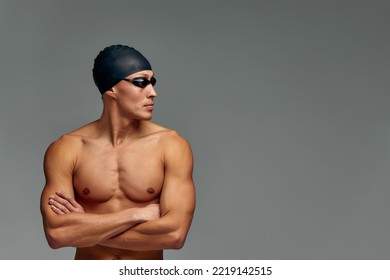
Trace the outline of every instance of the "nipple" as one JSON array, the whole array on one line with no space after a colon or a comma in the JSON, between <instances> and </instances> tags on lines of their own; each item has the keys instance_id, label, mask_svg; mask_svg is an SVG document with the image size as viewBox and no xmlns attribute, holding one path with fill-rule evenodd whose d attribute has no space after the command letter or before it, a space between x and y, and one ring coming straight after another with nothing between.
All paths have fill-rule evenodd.
<instances>
[{"instance_id":1,"label":"nipple","mask_svg":"<svg viewBox=\"0 0 390 280\"><path fill-rule=\"evenodd\" d=\"M84 196L85 195L88 195L90 192L89 188L85 188L83 191Z\"/></svg>"},{"instance_id":2,"label":"nipple","mask_svg":"<svg viewBox=\"0 0 390 280\"><path fill-rule=\"evenodd\" d=\"M152 194L156 191L152 188L148 188L147 191L149 194Z\"/></svg>"}]
</instances>

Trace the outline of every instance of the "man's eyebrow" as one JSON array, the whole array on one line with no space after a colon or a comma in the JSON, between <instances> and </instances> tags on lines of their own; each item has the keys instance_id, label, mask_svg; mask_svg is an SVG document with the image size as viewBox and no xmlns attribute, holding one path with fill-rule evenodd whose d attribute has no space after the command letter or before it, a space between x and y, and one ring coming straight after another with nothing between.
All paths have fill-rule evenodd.
<instances>
[{"instance_id":1,"label":"man's eyebrow","mask_svg":"<svg viewBox=\"0 0 390 280\"><path fill-rule=\"evenodd\" d=\"M131 79L140 78L149 78L149 76L148 74L140 74L135 76ZM154 77L155 75L154 74L150 76L150 78Z\"/></svg>"}]
</instances>

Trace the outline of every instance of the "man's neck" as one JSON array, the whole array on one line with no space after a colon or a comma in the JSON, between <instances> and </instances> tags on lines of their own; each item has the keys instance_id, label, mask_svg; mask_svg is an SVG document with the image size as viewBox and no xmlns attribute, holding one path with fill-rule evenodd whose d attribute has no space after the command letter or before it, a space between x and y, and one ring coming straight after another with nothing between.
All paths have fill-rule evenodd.
<instances>
[{"instance_id":1,"label":"man's neck","mask_svg":"<svg viewBox=\"0 0 390 280\"><path fill-rule=\"evenodd\" d=\"M142 129L143 121L135 119L131 119L126 117L120 116L111 111L103 110L102 116L98 121L99 128L102 134L107 137L107 138L111 143L113 147L117 146L124 142L127 139L138 136Z\"/></svg>"}]
</instances>

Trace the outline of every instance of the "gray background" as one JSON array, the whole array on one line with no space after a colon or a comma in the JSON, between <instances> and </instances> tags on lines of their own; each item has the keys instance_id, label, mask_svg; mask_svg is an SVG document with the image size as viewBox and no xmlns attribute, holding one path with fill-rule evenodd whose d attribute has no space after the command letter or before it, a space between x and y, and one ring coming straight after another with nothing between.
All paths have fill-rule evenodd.
<instances>
[{"instance_id":1,"label":"gray background","mask_svg":"<svg viewBox=\"0 0 390 280\"><path fill-rule=\"evenodd\" d=\"M102 48L113 43L121 43L135 46L150 60L158 78L157 90L159 94L154 121L176 130L191 142L196 162L194 177L197 189L197 210L186 245L182 250L165 252L167 259L388 259L390 255L389 224L390 167L389 52L390 1L104 1L10 1L0 1L0 84L1 90L0 113L0 259L72 259L74 250L70 248L51 250L45 242L39 210L39 199L44 181L42 166L43 155L48 145L62 134L98 118L102 108L100 97L91 77L93 59Z\"/></svg>"}]
</instances>

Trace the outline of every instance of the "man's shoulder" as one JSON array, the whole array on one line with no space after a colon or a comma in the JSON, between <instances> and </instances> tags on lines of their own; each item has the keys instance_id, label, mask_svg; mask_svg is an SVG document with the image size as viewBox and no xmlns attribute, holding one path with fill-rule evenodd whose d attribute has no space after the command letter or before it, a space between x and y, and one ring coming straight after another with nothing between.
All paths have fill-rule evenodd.
<instances>
[{"instance_id":1,"label":"man's shoulder","mask_svg":"<svg viewBox=\"0 0 390 280\"><path fill-rule=\"evenodd\" d=\"M177 152L185 150L191 150L190 144L189 141L180 134L175 130L169 129L170 130L165 130L161 135L160 143L165 151L165 152L174 151L172 152Z\"/></svg>"},{"instance_id":2,"label":"man's shoulder","mask_svg":"<svg viewBox=\"0 0 390 280\"><path fill-rule=\"evenodd\" d=\"M166 142L166 144L171 144L178 141L187 141L184 137L180 135L177 131L170 128L165 127L158 124L152 123L150 123L150 131L154 134L158 135L158 136L162 142Z\"/></svg>"},{"instance_id":3,"label":"man's shoulder","mask_svg":"<svg viewBox=\"0 0 390 280\"><path fill-rule=\"evenodd\" d=\"M95 121L90 123L89 123L72 131L65 134L66 138L69 138L70 141L80 141L84 140L88 138L93 138L96 133L97 121Z\"/></svg>"},{"instance_id":4,"label":"man's shoulder","mask_svg":"<svg viewBox=\"0 0 390 280\"><path fill-rule=\"evenodd\" d=\"M74 148L82 144L82 137L79 135L77 135L69 133L68 135L68 133L61 136L51 144L60 147L66 147L70 148L74 147Z\"/></svg>"},{"instance_id":5,"label":"man's shoulder","mask_svg":"<svg viewBox=\"0 0 390 280\"><path fill-rule=\"evenodd\" d=\"M190 145L188 141L174 129L168 128L152 122L148 122L148 135L155 138L158 142L160 146L165 152L172 149L190 148Z\"/></svg>"},{"instance_id":6,"label":"man's shoulder","mask_svg":"<svg viewBox=\"0 0 390 280\"><path fill-rule=\"evenodd\" d=\"M55 154L70 155L77 151L79 147L80 147L82 143L80 137L74 136L69 134L65 134L61 136L56 140L51 143L47 149L46 154Z\"/></svg>"},{"instance_id":7,"label":"man's shoulder","mask_svg":"<svg viewBox=\"0 0 390 280\"><path fill-rule=\"evenodd\" d=\"M52 145L56 146L65 147L74 147L74 148L83 144L86 140L86 139L90 138L93 130L94 130L95 122L92 122L74 130L64 134L52 143Z\"/></svg>"},{"instance_id":8,"label":"man's shoulder","mask_svg":"<svg viewBox=\"0 0 390 280\"><path fill-rule=\"evenodd\" d=\"M186 139L175 130L171 129L167 130L165 130L162 134L162 140L168 144L178 144L182 142L188 142Z\"/></svg>"},{"instance_id":9,"label":"man's shoulder","mask_svg":"<svg viewBox=\"0 0 390 280\"><path fill-rule=\"evenodd\" d=\"M77 152L82 146L86 139L88 135L88 132L91 128L91 124L87 124L87 125L81 127L70 132L64 134L50 144L47 150L47 153L63 153L72 154Z\"/></svg>"},{"instance_id":10,"label":"man's shoulder","mask_svg":"<svg viewBox=\"0 0 390 280\"><path fill-rule=\"evenodd\" d=\"M193 157L192 153L192 149L188 140L181 135L175 130L168 129L161 132L160 143L163 152L164 164L167 166L172 166L178 170L182 169L185 166L189 167L192 166Z\"/></svg>"}]
</instances>

